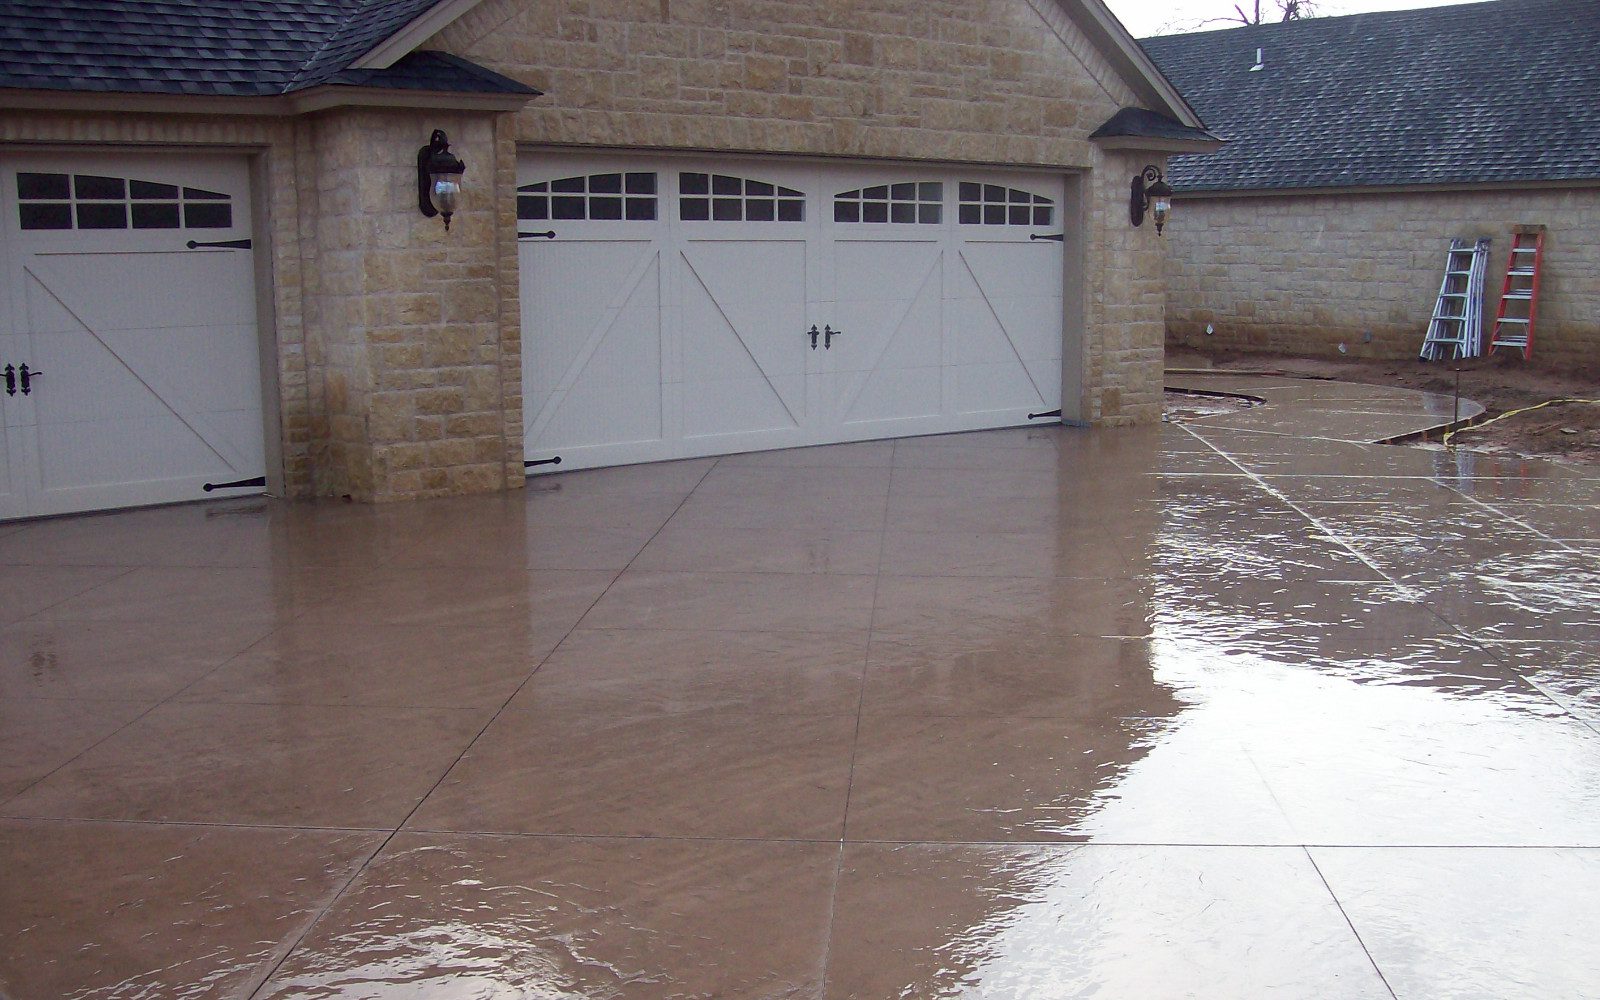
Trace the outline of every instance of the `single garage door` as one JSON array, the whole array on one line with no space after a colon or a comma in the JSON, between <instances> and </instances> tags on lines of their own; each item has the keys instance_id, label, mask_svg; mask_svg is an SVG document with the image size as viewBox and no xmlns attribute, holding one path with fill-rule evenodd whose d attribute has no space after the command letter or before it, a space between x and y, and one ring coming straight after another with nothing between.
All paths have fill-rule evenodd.
<instances>
[{"instance_id":1,"label":"single garage door","mask_svg":"<svg viewBox=\"0 0 1600 1000\"><path fill-rule=\"evenodd\" d=\"M200 156L40 155L0 157L0 320L0 407L4 420L0 459L0 517L16 517L178 501L263 490L265 457L247 166L243 159Z\"/></svg>"},{"instance_id":2,"label":"single garage door","mask_svg":"<svg viewBox=\"0 0 1600 1000\"><path fill-rule=\"evenodd\" d=\"M795 163L754 159L650 159L622 156L528 154L520 162L518 210L521 253L525 454L533 472L584 467L1014 425L1061 406L1063 248L1060 176L947 167Z\"/></svg>"}]
</instances>

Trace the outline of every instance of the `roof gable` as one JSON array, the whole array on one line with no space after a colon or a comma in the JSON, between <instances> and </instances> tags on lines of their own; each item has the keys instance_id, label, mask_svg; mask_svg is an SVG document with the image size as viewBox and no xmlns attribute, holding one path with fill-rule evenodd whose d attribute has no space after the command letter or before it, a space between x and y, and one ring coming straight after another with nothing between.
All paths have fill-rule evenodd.
<instances>
[{"instance_id":1,"label":"roof gable","mask_svg":"<svg viewBox=\"0 0 1600 1000\"><path fill-rule=\"evenodd\" d=\"M438 5L441 0L367 0L354 8L328 35L287 89L293 90L323 82L330 76L347 68L350 64L428 9Z\"/></svg>"},{"instance_id":2,"label":"roof gable","mask_svg":"<svg viewBox=\"0 0 1600 1000\"><path fill-rule=\"evenodd\" d=\"M1061 8L1106 59L1149 109L1190 128L1205 129L1202 118L1109 9L1102 0L1057 0Z\"/></svg>"},{"instance_id":3,"label":"roof gable","mask_svg":"<svg viewBox=\"0 0 1600 1000\"><path fill-rule=\"evenodd\" d=\"M535 95L538 91L460 59L416 51L423 40L473 8L480 0L236 0L224 4L202 0L58 0L46 8L30 0L0 0L0 89L112 94L226 97L281 96L328 84L378 88ZM1054 0L1141 98L1160 114L1193 131L1204 127L1198 116L1100 0Z\"/></svg>"},{"instance_id":4,"label":"roof gable","mask_svg":"<svg viewBox=\"0 0 1600 1000\"><path fill-rule=\"evenodd\" d=\"M1211 191L1582 180L1600 178L1600 29L1598 0L1501 0L1489 3L1328 18L1144 39L1142 46L1228 146L1214 156L1175 158L1168 177L1179 189ZM1263 69L1252 71L1258 48L1263 54Z\"/></svg>"}]
</instances>

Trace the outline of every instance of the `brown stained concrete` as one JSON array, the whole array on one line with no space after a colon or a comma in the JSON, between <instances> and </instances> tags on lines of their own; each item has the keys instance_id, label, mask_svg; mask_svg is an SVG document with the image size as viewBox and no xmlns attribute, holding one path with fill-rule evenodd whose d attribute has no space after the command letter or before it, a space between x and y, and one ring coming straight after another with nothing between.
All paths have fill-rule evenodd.
<instances>
[{"instance_id":1,"label":"brown stained concrete","mask_svg":"<svg viewBox=\"0 0 1600 1000\"><path fill-rule=\"evenodd\" d=\"M1363 443L1374 443L1475 418L1485 412L1485 407L1471 399L1388 386L1357 384L1326 380L1250 375L1204 375L1186 371L1168 372L1166 383L1169 389L1235 394L1250 397L1271 405L1184 421L1199 427L1236 430Z\"/></svg>"},{"instance_id":2,"label":"brown stained concrete","mask_svg":"<svg viewBox=\"0 0 1600 1000\"><path fill-rule=\"evenodd\" d=\"M1450 400L1352 386L1255 382L1268 406L1184 424L1121 431L1037 427L544 476L521 492L383 507L239 501L0 525L0 996L721 998L1592 998L1600 966L1600 478L1546 463L1358 443L1437 422Z\"/></svg>"}]
</instances>

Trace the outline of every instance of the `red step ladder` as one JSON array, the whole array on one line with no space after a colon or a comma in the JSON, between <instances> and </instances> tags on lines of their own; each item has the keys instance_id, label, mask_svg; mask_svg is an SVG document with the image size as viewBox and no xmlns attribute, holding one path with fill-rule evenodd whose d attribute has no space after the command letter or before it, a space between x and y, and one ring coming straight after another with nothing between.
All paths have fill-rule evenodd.
<instances>
[{"instance_id":1,"label":"red step ladder","mask_svg":"<svg viewBox=\"0 0 1600 1000\"><path fill-rule=\"evenodd\" d=\"M1534 327L1541 269L1545 226L1519 226L1514 228L1507 269L1490 345L1490 354L1503 347L1519 349L1526 361L1532 358Z\"/></svg>"}]
</instances>

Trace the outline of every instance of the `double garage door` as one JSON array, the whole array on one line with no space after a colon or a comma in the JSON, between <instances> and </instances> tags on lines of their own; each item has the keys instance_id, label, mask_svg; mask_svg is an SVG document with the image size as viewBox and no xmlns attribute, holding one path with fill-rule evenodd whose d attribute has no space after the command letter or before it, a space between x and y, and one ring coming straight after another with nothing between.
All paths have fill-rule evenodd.
<instances>
[{"instance_id":1,"label":"double garage door","mask_svg":"<svg viewBox=\"0 0 1600 1000\"><path fill-rule=\"evenodd\" d=\"M246 161L236 157L41 154L0 158L0 519L193 499L262 490L265 467L261 383Z\"/></svg>"},{"instance_id":2,"label":"double garage door","mask_svg":"<svg viewBox=\"0 0 1600 1000\"><path fill-rule=\"evenodd\" d=\"M947 167L824 165L724 158L706 160L528 154L519 165L518 219L521 256L525 454L532 472L1014 425L1061 406L1063 301L1062 178Z\"/></svg>"}]
</instances>

